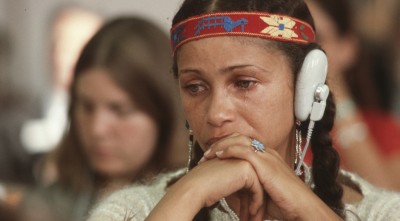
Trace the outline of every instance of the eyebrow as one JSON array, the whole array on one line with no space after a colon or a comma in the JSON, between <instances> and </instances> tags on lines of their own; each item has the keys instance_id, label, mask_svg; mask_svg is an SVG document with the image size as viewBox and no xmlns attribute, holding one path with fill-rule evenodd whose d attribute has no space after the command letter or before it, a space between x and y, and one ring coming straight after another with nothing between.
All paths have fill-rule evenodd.
<instances>
[{"instance_id":1,"label":"eyebrow","mask_svg":"<svg viewBox=\"0 0 400 221\"><path fill-rule=\"evenodd\" d=\"M126 107L124 106L133 107L134 105L134 104L128 100L128 102L123 99L112 99L110 100L106 100L106 105L109 106L115 106ZM89 95L89 96L83 93L76 95L76 102L93 103L94 99Z\"/></svg>"},{"instance_id":2,"label":"eyebrow","mask_svg":"<svg viewBox=\"0 0 400 221\"><path fill-rule=\"evenodd\" d=\"M197 69L191 68L184 68L186 69L179 70L178 75L183 74L192 73L199 74L202 72Z\"/></svg>"},{"instance_id":3,"label":"eyebrow","mask_svg":"<svg viewBox=\"0 0 400 221\"><path fill-rule=\"evenodd\" d=\"M76 93L76 101L80 101L80 102L84 101L85 102L91 100L89 96L86 96L86 94L80 93Z\"/></svg>"},{"instance_id":4,"label":"eyebrow","mask_svg":"<svg viewBox=\"0 0 400 221\"><path fill-rule=\"evenodd\" d=\"M224 73L227 73L232 72L236 70L245 69L255 69L265 73L268 73L269 71L257 65L249 64L243 64L239 65L235 65L227 67L221 70L223 74Z\"/></svg>"},{"instance_id":5,"label":"eyebrow","mask_svg":"<svg viewBox=\"0 0 400 221\"><path fill-rule=\"evenodd\" d=\"M221 72L226 73L234 71L237 69L254 68L255 68L264 72L268 72L265 69L260 67L256 65L244 64L240 64L242 65L235 65L227 67L222 69Z\"/></svg>"},{"instance_id":6,"label":"eyebrow","mask_svg":"<svg viewBox=\"0 0 400 221\"><path fill-rule=\"evenodd\" d=\"M244 64L238 64L240 65L235 65L226 67L221 69L220 72L225 74L226 73L232 72L238 69L253 68L255 68L264 72L269 72L263 68L260 67L256 65ZM201 75L201 71L197 69L193 68L186 68L181 70L180 70L178 74L195 73L193 74Z\"/></svg>"}]
</instances>

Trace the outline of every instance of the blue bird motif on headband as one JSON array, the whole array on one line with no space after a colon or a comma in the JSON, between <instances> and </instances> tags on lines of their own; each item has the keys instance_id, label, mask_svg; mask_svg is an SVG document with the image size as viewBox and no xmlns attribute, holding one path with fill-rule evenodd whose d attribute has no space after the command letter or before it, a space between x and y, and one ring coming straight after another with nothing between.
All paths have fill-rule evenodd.
<instances>
[{"instance_id":1,"label":"blue bird motif on headband","mask_svg":"<svg viewBox=\"0 0 400 221\"><path fill-rule=\"evenodd\" d=\"M195 35L199 35L201 31L206 28L210 29L212 27L219 27L217 26L223 27L226 32L230 32L235 28L239 26L241 26L241 31L244 32L244 27L247 23L248 25L248 20L244 18L242 18L236 21L232 21L232 19L228 16L209 16L211 17L206 17L199 21L195 28L196 30Z\"/></svg>"},{"instance_id":2,"label":"blue bird motif on headband","mask_svg":"<svg viewBox=\"0 0 400 221\"><path fill-rule=\"evenodd\" d=\"M182 25L178 27L173 33L172 37L173 47L175 47L183 38L182 32L184 29L186 25Z\"/></svg>"}]
</instances>

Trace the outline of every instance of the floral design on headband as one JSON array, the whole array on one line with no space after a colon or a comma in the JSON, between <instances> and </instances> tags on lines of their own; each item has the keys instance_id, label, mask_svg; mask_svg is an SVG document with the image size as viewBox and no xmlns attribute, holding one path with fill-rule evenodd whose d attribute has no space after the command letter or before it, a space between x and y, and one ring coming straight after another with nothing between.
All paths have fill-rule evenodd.
<instances>
[{"instance_id":1,"label":"floral design on headband","mask_svg":"<svg viewBox=\"0 0 400 221\"><path fill-rule=\"evenodd\" d=\"M292 29L295 26L296 22L286 17L282 17L273 15L269 17L260 16L260 17L263 21L269 25L268 27L261 31L261 33L265 33L275 37L281 36L284 38L289 38L287 39L299 37L298 36Z\"/></svg>"},{"instance_id":2,"label":"floral design on headband","mask_svg":"<svg viewBox=\"0 0 400 221\"><path fill-rule=\"evenodd\" d=\"M191 17L177 24L171 28L171 44L174 52L181 45L189 41L207 37L224 36L251 36L275 40L293 42L306 44L315 41L315 34L313 28L307 23L298 19L283 15L279 15L259 12L229 12L225 13L213 13L199 16Z\"/></svg>"}]
</instances>

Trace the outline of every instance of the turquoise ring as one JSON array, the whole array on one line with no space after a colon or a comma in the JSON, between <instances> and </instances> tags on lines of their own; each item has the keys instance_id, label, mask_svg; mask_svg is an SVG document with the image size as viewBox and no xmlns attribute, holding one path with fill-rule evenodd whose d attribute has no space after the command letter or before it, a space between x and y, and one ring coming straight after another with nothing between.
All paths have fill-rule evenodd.
<instances>
[{"instance_id":1,"label":"turquoise ring","mask_svg":"<svg viewBox=\"0 0 400 221\"><path fill-rule=\"evenodd\" d=\"M255 151L256 152L260 151L261 152L265 152L265 148L264 144L263 144L259 141L255 139L252 139L251 144L251 145Z\"/></svg>"}]
</instances>

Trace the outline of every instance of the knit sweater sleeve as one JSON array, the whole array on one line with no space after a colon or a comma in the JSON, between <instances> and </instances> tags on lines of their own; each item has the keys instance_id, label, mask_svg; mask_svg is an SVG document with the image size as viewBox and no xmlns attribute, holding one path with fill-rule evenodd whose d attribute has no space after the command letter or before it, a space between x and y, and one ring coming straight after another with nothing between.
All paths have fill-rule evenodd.
<instances>
[{"instance_id":1,"label":"knit sweater sleeve","mask_svg":"<svg viewBox=\"0 0 400 221\"><path fill-rule=\"evenodd\" d=\"M400 220L400 193L390 191L375 187L355 174L350 174L352 173L342 171L342 173L353 181L360 189L363 195L363 199L358 203L354 205L346 204L346 220L352 221L353 220L378 221L395 220Z\"/></svg>"},{"instance_id":2,"label":"knit sweater sleeve","mask_svg":"<svg viewBox=\"0 0 400 221\"><path fill-rule=\"evenodd\" d=\"M95 208L91 213L88 221L141 221L145 219L152 209L156 203L154 194L149 194L151 193L150 188L145 187L133 187L122 190L115 193L103 201L98 205Z\"/></svg>"},{"instance_id":3,"label":"knit sweater sleeve","mask_svg":"<svg viewBox=\"0 0 400 221\"><path fill-rule=\"evenodd\" d=\"M125 189L116 192L98 204L90 213L88 221L143 221L155 206L165 194L168 181L182 175L184 170L178 170L178 171L158 176L153 183L146 185L133 185Z\"/></svg>"},{"instance_id":4,"label":"knit sweater sleeve","mask_svg":"<svg viewBox=\"0 0 400 221\"><path fill-rule=\"evenodd\" d=\"M376 189L370 192L365 198L358 206L359 215L362 220L371 221L400 220L400 194L395 192L386 191L381 189L376 188Z\"/></svg>"}]
</instances>

